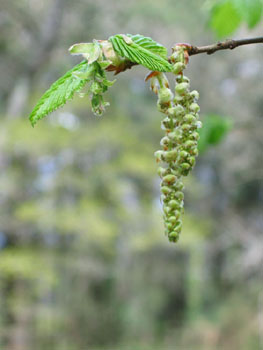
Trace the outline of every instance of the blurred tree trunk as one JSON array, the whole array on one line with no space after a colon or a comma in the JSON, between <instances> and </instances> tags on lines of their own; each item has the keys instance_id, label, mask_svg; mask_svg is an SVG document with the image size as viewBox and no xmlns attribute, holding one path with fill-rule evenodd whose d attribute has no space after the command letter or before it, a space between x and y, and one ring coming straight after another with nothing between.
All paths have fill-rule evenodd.
<instances>
[{"instance_id":1,"label":"blurred tree trunk","mask_svg":"<svg viewBox=\"0 0 263 350\"><path fill-rule=\"evenodd\" d=\"M6 344L9 349L16 350L26 350L30 349L30 331L29 333L30 325L29 326L31 309L27 307L26 304L27 295L26 294L25 281L12 278L9 283L9 287L6 290L8 294L8 299L12 301L13 308L8 310L7 316L9 321L12 325L10 326L6 335Z\"/></svg>"},{"instance_id":2,"label":"blurred tree trunk","mask_svg":"<svg viewBox=\"0 0 263 350\"><path fill-rule=\"evenodd\" d=\"M37 38L38 44L36 52L32 52L32 55L24 68L24 72L20 76L9 95L6 111L7 115L11 117L16 118L22 115L28 101L30 88L35 75L47 61L53 53L53 49L55 48L66 2L62 0L54 0L51 4L42 25L39 29L39 34ZM35 36L35 32L30 34Z\"/></svg>"}]
</instances>

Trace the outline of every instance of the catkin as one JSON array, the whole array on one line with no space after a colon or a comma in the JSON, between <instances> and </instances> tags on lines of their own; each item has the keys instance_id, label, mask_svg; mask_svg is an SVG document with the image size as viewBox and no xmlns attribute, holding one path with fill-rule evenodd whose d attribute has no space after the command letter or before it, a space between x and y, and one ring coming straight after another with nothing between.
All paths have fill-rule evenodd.
<instances>
[{"instance_id":1,"label":"catkin","mask_svg":"<svg viewBox=\"0 0 263 350\"><path fill-rule=\"evenodd\" d=\"M196 90L190 91L190 80L182 73L185 67L183 47L179 47L174 53L173 72L176 76L175 94L171 90L167 79L164 73L160 73L152 78L151 87L158 96L157 106L159 111L166 115L161 124L162 129L165 131L165 135L161 140L160 144L162 149L155 152L156 161L161 164L157 171L161 179L161 200L163 208L163 216L165 228L165 233L168 237L169 241L177 242L182 228L182 216L184 212L184 195L183 191L184 187L182 180L183 176L187 176L195 164L195 159L198 154L197 144L199 137L197 130L202 125L198 117L199 107L197 103L199 95Z\"/></svg>"}]
</instances>

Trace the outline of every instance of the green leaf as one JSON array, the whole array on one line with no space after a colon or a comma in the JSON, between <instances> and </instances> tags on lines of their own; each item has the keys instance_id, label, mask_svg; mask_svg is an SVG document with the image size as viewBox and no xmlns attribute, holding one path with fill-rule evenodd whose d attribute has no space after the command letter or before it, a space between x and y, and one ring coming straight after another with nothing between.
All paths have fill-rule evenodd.
<instances>
[{"instance_id":1,"label":"green leaf","mask_svg":"<svg viewBox=\"0 0 263 350\"><path fill-rule=\"evenodd\" d=\"M102 82L104 86L111 87L116 81L116 79L112 81L110 81L105 78Z\"/></svg>"},{"instance_id":2,"label":"green leaf","mask_svg":"<svg viewBox=\"0 0 263 350\"><path fill-rule=\"evenodd\" d=\"M94 44L92 43L78 43L73 45L69 48L69 52L73 55L88 54L88 56L93 49L94 47Z\"/></svg>"},{"instance_id":3,"label":"green leaf","mask_svg":"<svg viewBox=\"0 0 263 350\"><path fill-rule=\"evenodd\" d=\"M107 60L103 60L98 62L101 68L101 69L105 69L110 65L112 64L111 61Z\"/></svg>"},{"instance_id":4,"label":"green leaf","mask_svg":"<svg viewBox=\"0 0 263 350\"><path fill-rule=\"evenodd\" d=\"M109 103L104 101L103 96L100 94L93 94L91 100L92 110L95 115L101 116L104 111L105 111L105 107L109 106Z\"/></svg>"},{"instance_id":5,"label":"green leaf","mask_svg":"<svg viewBox=\"0 0 263 350\"><path fill-rule=\"evenodd\" d=\"M232 120L228 118L219 116L220 115L208 115L204 118L203 122L203 126L202 128L198 130L200 137L198 144L198 148L200 153L202 153L208 149L209 147L217 144L221 142L222 140L231 129L232 127Z\"/></svg>"},{"instance_id":6,"label":"green leaf","mask_svg":"<svg viewBox=\"0 0 263 350\"><path fill-rule=\"evenodd\" d=\"M113 46L113 48L119 56L124 57L132 62L142 65L153 71L168 72L172 70L172 67L167 60L153 52L152 50L147 49L144 47L139 45L131 39L131 36L127 36L119 34L111 37L109 39Z\"/></svg>"},{"instance_id":7,"label":"green leaf","mask_svg":"<svg viewBox=\"0 0 263 350\"><path fill-rule=\"evenodd\" d=\"M151 38L149 37L145 37L139 34L134 35L128 34L126 35L131 38L133 42L134 42L140 46L166 59L167 57L167 49L163 46L160 44L156 42Z\"/></svg>"},{"instance_id":8,"label":"green leaf","mask_svg":"<svg viewBox=\"0 0 263 350\"><path fill-rule=\"evenodd\" d=\"M96 61L99 57L101 53L101 49L100 46L96 40L95 39L93 43L81 43L72 45L69 49L70 53L73 55L83 55L83 56L88 62L90 64Z\"/></svg>"},{"instance_id":9,"label":"green leaf","mask_svg":"<svg viewBox=\"0 0 263 350\"><path fill-rule=\"evenodd\" d=\"M240 14L234 5L231 0L224 0L215 5L212 10L211 19L209 24L210 26L216 33L219 38L227 36L231 34L237 29L241 22L241 16Z\"/></svg>"},{"instance_id":10,"label":"green leaf","mask_svg":"<svg viewBox=\"0 0 263 350\"><path fill-rule=\"evenodd\" d=\"M233 3L237 10L248 25L249 28L253 28L260 21L262 13L262 1L260 0L233 0L234 2Z\"/></svg>"},{"instance_id":11,"label":"green leaf","mask_svg":"<svg viewBox=\"0 0 263 350\"><path fill-rule=\"evenodd\" d=\"M88 64L86 61L83 61L74 67L63 76L51 85L51 86L44 94L38 102L32 112L29 118L33 127L36 123L36 122L65 104L68 100L72 99L74 93L80 91L84 86L87 83L88 79L82 79L77 77L76 75L78 72L85 73L93 70L93 66Z\"/></svg>"}]
</instances>

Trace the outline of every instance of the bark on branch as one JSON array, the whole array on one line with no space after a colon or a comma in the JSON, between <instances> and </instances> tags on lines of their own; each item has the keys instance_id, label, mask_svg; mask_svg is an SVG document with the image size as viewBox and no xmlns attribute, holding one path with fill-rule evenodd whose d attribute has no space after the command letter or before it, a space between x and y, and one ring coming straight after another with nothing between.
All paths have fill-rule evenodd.
<instances>
[{"instance_id":1,"label":"bark on branch","mask_svg":"<svg viewBox=\"0 0 263 350\"><path fill-rule=\"evenodd\" d=\"M223 42L218 42L218 43L205 46L201 46L199 47L190 45L187 48L188 53L190 56L202 53L212 54L217 51L222 50L231 49L231 50L239 46L251 44L262 43L263 45L263 37L257 37L253 38L235 40L233 39L227 40Z\"/></svg>"}]
</instances>

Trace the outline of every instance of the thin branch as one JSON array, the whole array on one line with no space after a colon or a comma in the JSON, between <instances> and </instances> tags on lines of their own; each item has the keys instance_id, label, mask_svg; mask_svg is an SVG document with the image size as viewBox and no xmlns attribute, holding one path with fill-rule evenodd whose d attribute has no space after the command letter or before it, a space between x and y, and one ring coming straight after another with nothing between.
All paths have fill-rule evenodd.
<instances>
[{"instance_id":1,"label":"thin branch","mask_svg":"<svg viewBox=\"0 0 263 350\"><path fill-rule=\"evenodd\" d=\"M231 39L223 42L217 42L219 43L199 47L190 45L186 47L189 55L194 55L202 53L212 54L215 52L220 50L231 49L231 50L239 46L251 44L262 43L263 45L263 37L258 37L254 38L244 39L235 40Z\"/></svg>"},{"instance_id":2,"label":"thin branch","mask_svg":"<svg viewBox=\"0 0 263 350\"><path fill-rule=\"evenodd\" d=\"M189 44L185 44L181 43L175 44L175 46L178 45L185 46L186 49L189 55L190 56L191 56L203 53L207 53L208 55L212 54L217 51L222 50L230 49L231 50L239 46L251 44L255 44L259 43L263 44L263 37L254 37L256 38L240 39L236 40L232 39L227 40L223 42L219 42L211 45L197 47ZM118 67L111 65L105 70L110 71L115 71L115 75L120 73L128 69L130 69L134 66L138 65L137 63L129 62L127 61L122 64L123 65ZM169 57L168 60L169 62Z\"/></svg>"}]
</instances>

